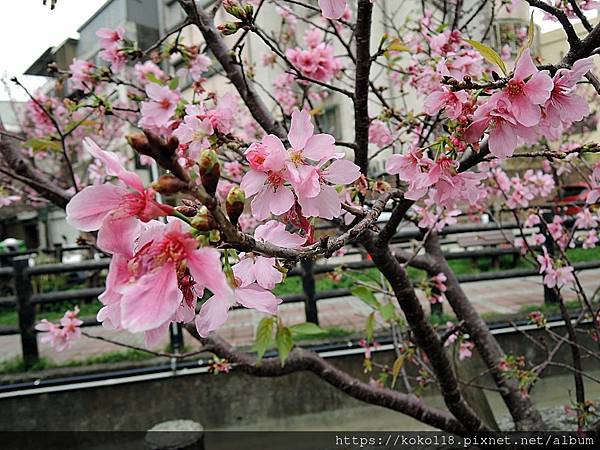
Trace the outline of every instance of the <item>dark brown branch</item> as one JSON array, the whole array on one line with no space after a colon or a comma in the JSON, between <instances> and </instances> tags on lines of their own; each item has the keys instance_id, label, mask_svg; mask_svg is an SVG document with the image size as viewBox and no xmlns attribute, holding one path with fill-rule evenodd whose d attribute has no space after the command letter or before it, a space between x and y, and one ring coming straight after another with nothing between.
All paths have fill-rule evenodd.
<instances>
[{"instance_id":1,"label":"dark brown branch","mask_svg":"<svg viewBox=\"0 0 600 450\"><path fill-rule=\"evenodd\" d=\"M540 414L534 407L530 399L521 397L518 384L515 380L504 378L498 366L500 362L505 356L504 352L490 331L487 325L466 296L455 275L443 255L437 234L432 234L425 244L429 256L435 260L435 271L444 273L447 278L445 295L458 318L464 322L463 328L468 332L476 346L478 352L491 372L497 386L502 388L502 396L514 420L518 430L536 430L543 429L543 423Z\"/></svg>"},{"instance_id":2,"label":"dark brown branch","mask_svg":"<svg viewBox=\"0 0 600 450\"><path fill-rule=\"evenodd\" d=\"M275 357L263 359L259 365L254 357L249 354L239 351L214 334L206 338L201 338L193 325L186 327L190 333L204 344L210 347L213 353L233 364L236 369L254 376L265 377L278 377L301 371L310 371L329 384L354 398L367 403L380 406L406 414L424 423L439 429L458 434L465 434L467 431L459 422L446 412L426 405L415 396L402 393L394 390L377 387L360 381L344 372L313 352L297 347L291 351L283 367L279 358Z\"/></svg>"},{"instance_id":3,"label":"dark brown branch","mask_svg":"<svg viewBox=\"0 0 600 450\"><path fill-rule=\"evenodd\" d=\"M361 242L372 258L377 267L390 284L409 325L419 348L425 352L435 373L445 403L452 414L467 428L473 432L490 431L487 427L473 411L463 398L449 358L436 332L428 321L417 297L411 282L405 269L393 255L388 245L381 246L377 245L373 235L369 233L363 237Z\"/></svg>"},{"instance_id":4,"label":"dark brown branch","mask_svg":"<svg viewBox=\"0 0 600 450\"><path fill-rule=\"evenodd\" d=\"M0 137L0 151L5 165L10 170L3 170L2 172L22 182L30 187L42 196L59 207L65 208L70 198L69 194L58 186L44 174L39 170L35 168L24 158L20 148L16 146L8 139ZM5 130L2 122L0 118L0 130Z\"/></svg>"},{"instance_id":5,"label":"dark brown branch","mask_svg":"<svg viewBox=\"0 0 600 450\"><path fill-rule=\"evenodd\" d=\"M560 23L566 33L570 48L572 51L578 49L583 45L568 17L565 12L541 0L526 0L529 5L544 11L554 16Z\"/></svg>"},{"instance_id":6,"label":"dark brown branch","mask_svg":"<svg viewBox=\"0 0 600 450\"><path fill-rule=\"evenodd\" d=\"M224 69L228 78L234 86L247 106L250 112L254 118L266 132L276 135L282 139L286 139L286 133L282 126L274 119L269 110L255 90L249 85L245 84L244 75L241 69L234 61L219 32L217 31L211 18L202 8L196 8L195 4L193 0L178 0L178 2L187 14L190 21L197 26L204 38L208 46Z\"/></svg>"},{"instance_id":7,"label":"dark brown branch","mask_svg":"<svg viewBox=\"0 0 600 450\"><path fill-rule=\"evenodd\" d=\"M369 144L368 136L370 123L368 103L369 99L369 93L370 71L372 61L370 53L370 45L372 22L372 12L373 6L370 0L358 0L358 6L355 38L356 40L356 67L354 101L355 137L355 163L360 167L363 174L367 175L369 162L368 154Z\"/></svg>"}]
</instances>

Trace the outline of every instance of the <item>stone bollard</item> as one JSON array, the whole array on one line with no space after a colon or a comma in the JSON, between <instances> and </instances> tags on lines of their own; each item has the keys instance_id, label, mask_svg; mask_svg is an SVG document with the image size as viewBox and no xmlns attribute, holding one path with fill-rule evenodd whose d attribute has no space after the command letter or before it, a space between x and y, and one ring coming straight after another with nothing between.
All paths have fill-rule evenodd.
<instances>
[{"instance_id":1,"label":"stone bollard","mask_svg":"<svg viewBox=\"0 0 600 450\"><path fill-rule=\"evenodd\" d=\"M190 420L173 420L158 424L153 427L146 433L145 440L145 448L148 450L204 450L204 430L201 424Z\"/></svg>"}]
</instances>

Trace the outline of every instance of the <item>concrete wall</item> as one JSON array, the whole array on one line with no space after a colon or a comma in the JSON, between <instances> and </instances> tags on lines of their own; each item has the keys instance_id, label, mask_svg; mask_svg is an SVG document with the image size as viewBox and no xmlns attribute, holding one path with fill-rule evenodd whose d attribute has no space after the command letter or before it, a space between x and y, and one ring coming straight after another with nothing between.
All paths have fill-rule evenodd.
<instances>
[{"instance_id":1,"label":"concrete wall","mask_svg":"<svg viewBox=\"0 0 600 450\"><path fill-rule=\"evenodd\" d=\"M277 378L256 378L235 371L227 375L202 374L102 387L0 399L0 430L109 430L144 431L159 422L174 419L190 419L200 422L208 429L251 429L261 423L269 422L279 429L291 417L327 412L336 417L341 428L348 419L346 412L366 405L351 398L324 382L311 373L297 373ZM499 341L508 352L525 356L531 364L541 363L543 356L538 348L518 334L499 335ZM362 372L362 354L330 359L333 364L367 382L369 375ZM484 370L483 363L475 358L461 363L461 372L467 378ZM555 391L566 398L573 389L572 378L568 377ZM504 408L496 393L487 397L494 406L493 410L498 415L504 414ZM376 362L391 364L395 358L391 352L375 353ZM565 345L554 360L570 364L570 351ZM442 405L434 390L428 389L426 402ZM599 369L600 364L588 358L585 362L585 370ZM552 376L565 373L559 369L551 368L545 375ZM381 408L371 408L372 414L391 414ZM18 381L14 375L0 380L4 383ZM404 416L391 412L392 416L405 423ZM83 369L71 368L70 372L81 372ZM561 336L565 330L554 328ZM581 342L592 347L592 342ZM28 377L40 377L39 373ZM466 365L468 372L462 372Z\"/></svg>"}]
</instances>

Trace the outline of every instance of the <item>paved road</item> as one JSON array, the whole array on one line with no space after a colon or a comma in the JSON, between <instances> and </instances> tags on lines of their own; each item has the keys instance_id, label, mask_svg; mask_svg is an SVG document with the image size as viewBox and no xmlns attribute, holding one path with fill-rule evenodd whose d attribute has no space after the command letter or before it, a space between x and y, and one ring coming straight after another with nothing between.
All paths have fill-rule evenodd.
<instances>
[{"instance_id":1,"label":"paved road","mask_svg":"<svg viewBox=\"0 0 600 450\"><path fill-rule=\"evenodd\" d=\"M517 313L524 305L543 304L543 290L540 277L525 277L521 279L496 280L468 283L463 285L466 294L480 312L500 314ZM318 307L321 326L326 327L335 326L353 330L360 330L364 328L370 308L358 299L351 297L319 301ZM252 343L255 329L263 315L253 310L237 310L231 312L229 322L219 331L222 335L236 345L248 345ZM122 350L108 343L84 339L74 343L71 349L62 353L56 353L46 345L40 344L41 354L56 362L84 359L106 352ZM143 340L141 335L132 335L128 333L104 330L100 327L87 328L88 332L130 344L142 346ZM10 359L20 355L20 342L18 336L0 336L0 360ZM285 324L304 322L304 304L283 304L280 309ZM586 292L591 295L600 284L600 269L580 271L580 278ZM186 343L194 347L194 342L192 336L186 336ZM576 298L574 292L565 292L567 300ZM167 335L160 347L167 345ZM423 298L424 307L429 308ZM449 307L445 304L445 310L449 312Z\"/></svg>"}]
</instances>

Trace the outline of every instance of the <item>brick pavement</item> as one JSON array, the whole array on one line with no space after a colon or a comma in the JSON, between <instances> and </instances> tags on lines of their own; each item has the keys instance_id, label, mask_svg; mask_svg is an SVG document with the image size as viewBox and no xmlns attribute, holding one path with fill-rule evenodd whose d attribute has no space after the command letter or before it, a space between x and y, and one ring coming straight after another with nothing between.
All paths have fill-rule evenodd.
<instances>
[{"instance_id":1,"label":"brick pavement","mask_svg":"<svg viewBox=\"0 0 600 450\"><path fill-rule=\"evenodd\" d=\"M466 294L480 313L506 314L517 313L523 305L543 304L543 290L540 276L517 279L483 281L462 284ZM319 316L322 327L340 327L350 330L360 330L364 328L370 308L358 299L350 297L318 301ZM263 315L253 310L240 309L231 312L229 321L220 331L221 335L236 345L248 345L252 343L255 329ZM56 353L46 345L40 344L41 354L56 362L85 359L98 354L122 350L106 342L94 341L85 338L75 342L71 349L62 353ZM104 330L100 326L85 329L91 334L95 334L134 345L142 345L143 339L142 334L134 335L124 332ZM0 361L20 356L20 342L18 336L0 336ZM285 323L290 325L296 323L304 322L304 305L300 303L281 305L280 311ZM586 292L591 295L600 284L600 269L580 271L580 278ZM195 347L193 338L186 335L186 344ZM576 295L572 292L566 292L566 299L574 299ZM164 341L159 347L164 348L167 344L168 339L166 335ZM425 308L429 308L425 299L421 298ZM444 305L444 310L449 311L448 305Z\"/></svg>"}]
</instances>

